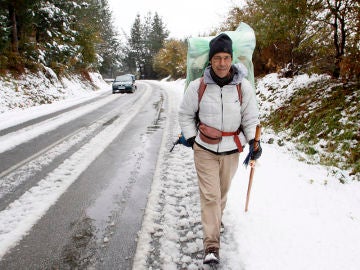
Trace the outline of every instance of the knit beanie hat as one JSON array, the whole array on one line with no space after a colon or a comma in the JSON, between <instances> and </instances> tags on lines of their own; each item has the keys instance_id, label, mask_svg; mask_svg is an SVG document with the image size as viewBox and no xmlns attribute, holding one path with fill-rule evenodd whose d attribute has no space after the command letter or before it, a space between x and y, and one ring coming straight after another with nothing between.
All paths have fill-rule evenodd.
<instances>
[{"instance_id":1,"label":"knit beanie hat","mask_svg":"<svg viewBox=\"0 0 360 270\"><path fill-rule=\"evenodd\" d=\"M209 55L209 60L217 53L221 52L225 52L231 54L231 58L233 54L232 45L232 41L228 35L224 33L222 33L211 40L209 44L210 48Z\"/></svg>"}]
</instances>

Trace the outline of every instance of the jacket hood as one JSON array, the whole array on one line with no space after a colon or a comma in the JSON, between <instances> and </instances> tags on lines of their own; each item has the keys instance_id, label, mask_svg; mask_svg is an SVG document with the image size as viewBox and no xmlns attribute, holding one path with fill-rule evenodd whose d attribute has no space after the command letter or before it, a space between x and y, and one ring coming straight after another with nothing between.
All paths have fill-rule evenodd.
<instances>
[{"instance_id":1,"label":"jacket hood","mask_svg":"<svg viewBox=\"0 0 360 270\"><path fill-rule=\"evenodd\" d=\"M242 82L242 81L248 74L247 68L241 63L235 63L237 64L233 64L232 67L234 70L234 77L231 83L229 84L238 84ZM210 72L211 66L207 66L204 72L204 80L205 84L215 84L215 83L210 74Z\"/></svg>"}]
</instances>

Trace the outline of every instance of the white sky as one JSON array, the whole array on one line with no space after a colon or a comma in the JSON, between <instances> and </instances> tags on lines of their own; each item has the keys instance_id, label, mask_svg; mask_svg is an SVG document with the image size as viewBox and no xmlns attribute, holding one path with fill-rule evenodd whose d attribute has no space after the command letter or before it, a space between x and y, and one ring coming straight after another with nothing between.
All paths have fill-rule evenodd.
<instances>
[{"instance_id":1,"label":"white sky","mask_svg":"<svg viewBox=\"0 0 360 270\"><path fill-rule=\"evenodd\" d=\"M226 17L230 8L235 5L239 5L243 0L195 0L184 0L180 1L156 0L149 1L145 0L132 0L125 4L121 1L117 0L109 0L108 3L113 12L114 23L121 34L123 29L128 35L138 13L140 15L142 20L150 10L153 16L156 11L163 21L170 33L169 37L180 39L186 37L207 33L214 28L220 25Z\"/></svg>"}]
</instances>

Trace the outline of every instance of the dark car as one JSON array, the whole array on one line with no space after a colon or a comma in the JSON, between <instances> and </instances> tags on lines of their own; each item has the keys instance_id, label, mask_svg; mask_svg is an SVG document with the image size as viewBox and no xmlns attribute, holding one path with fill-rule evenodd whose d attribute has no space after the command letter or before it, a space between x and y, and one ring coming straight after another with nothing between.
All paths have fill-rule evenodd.
<instances>
[{"instance_id":1,"label":"dark car","mask_svg":"<svg viewBox=\"0 0 360 270\"><path fill-rule=\"evenodd\" d=\"M134 93L134 92L136 89L135 80L135 76L130 74L126 74L126 75L117 76L113 82L112 86L112 90L113 94L117 92L124 93Z\"/></svg>"}]
</instances>

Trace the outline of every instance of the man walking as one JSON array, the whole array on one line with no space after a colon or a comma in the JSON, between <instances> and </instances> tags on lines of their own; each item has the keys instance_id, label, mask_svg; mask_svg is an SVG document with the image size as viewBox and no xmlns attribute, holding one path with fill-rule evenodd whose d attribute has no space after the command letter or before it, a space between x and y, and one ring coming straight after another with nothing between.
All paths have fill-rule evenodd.
<instances>
[{"instance_id":1,"label":"man walking","mask_svg":"<svg viewBox=\"0 0 360 270\"><path fill-rule=\"evenodd\" d=\"M245 78L248 70L241 64L232 65L232 41L229 36L223 33L219 35L210 41L209 60L210 65L204 70L204 76L191 82L185 92L179 111L179 121L182 132L189 145L193 147L195 167L197 172L201 203L201 218L203 229L204 257L203 264L220 263L219 249L220 245L220 232L222 224L222 217L226 204L228 193L232 179L238 168L239 154L248 142L251 147L254 143L254 139L256 126L259 122L259 113L254 90L250 82ZM258 150L252 153L251 159L256 161L261 155L262 150L260 144ZM205 90L200 101L198 94L203 85L205 84Z\"/></svg>"}]
</instances>

